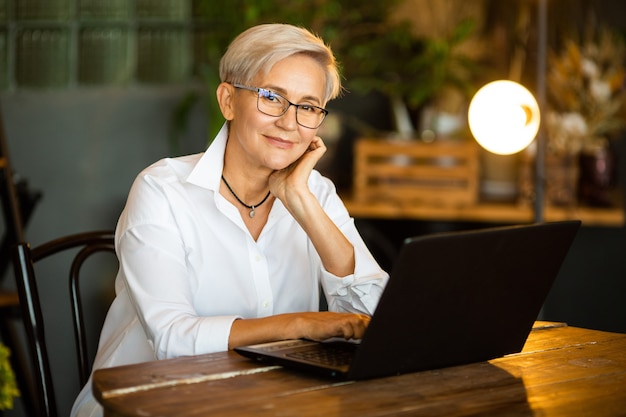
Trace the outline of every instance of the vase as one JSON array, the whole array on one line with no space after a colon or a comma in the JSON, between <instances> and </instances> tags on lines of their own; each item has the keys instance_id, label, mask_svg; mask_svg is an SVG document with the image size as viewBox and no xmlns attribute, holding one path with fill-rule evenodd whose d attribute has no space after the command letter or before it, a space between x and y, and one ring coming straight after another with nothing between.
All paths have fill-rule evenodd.
<instances>
[{"instance_id":1,"label":"vase","mask_svg":"<svg viewBox=\"0 0 626 417\"><path fill-rule=\"evenodd\" d=\"M577 155L569 153L547 153L545 163L545 197L547 205L570 207L575 206L578 201L578 192L579 164Z\"/></svg>"},{"instance_id":2,"label":"vase","mask_svg":"<svg viewBox=\"0 0 626 417\"><path fill-rule=\"evenodd\" d=\"M519 185L520 181L518 176L521 171L519 155L515 154L511 155L502 155L494 154L483 149L480 149L480 195L482 200L489 201L500 201L505 202L510 201L514 201L518 196Z\"/></svg>"},{"instance_id":3,"label":"vase","mask_svg":"<svg viewBox=\"0 0 626 417\"><path fill-rule=\"evenodd\" d=\"M617 181L617 172L616 155L612 148L608 146L589 150L583 150L579 156L579 165L580 173L578 187L578 191L580 202L585 205L597 207L609 207L613 205L612 196L612 192L616 185Z\"/></svg>"},{"instance_id":4,"label":"vase","mask_svg":"<svg viewBox=\"0 0 626 417\"><path fill-rule=\"evenodd\" d=\"M543 195L543 199L546 205L550 206L567 207L572 207L576 205L578 201L578 186L579 170L578 155L569 153L560 153L550 152L545 155L544 164L544 178L542 182L544 190ZM535 155L528 153L522 153L519 167L518 180L518 199L521 204L531 204L535 201L536 195L535 185L536 179Z\"/></svg>"},{"instance_id":5,"label":"vase","mask_svg":"<svg viewBox=\"0 0 626 417\"><path fill-rule=\"evenodd\" d=\"M415 137L415 129L407 105L401 97L397 96L392 96L390 99L391 103L391 107L394 125L395 125L396 133L399 139L411 139Z\"/></svg>"}]
</instances>

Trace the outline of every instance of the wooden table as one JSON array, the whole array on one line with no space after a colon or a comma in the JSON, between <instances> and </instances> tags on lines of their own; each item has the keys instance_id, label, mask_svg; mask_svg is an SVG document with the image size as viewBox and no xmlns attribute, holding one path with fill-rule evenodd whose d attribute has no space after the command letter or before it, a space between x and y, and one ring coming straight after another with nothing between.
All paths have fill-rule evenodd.
<instances>
[{"instance_id":1,"label":"wooden table","mask_svg":"<svg viewBox=\"0 0 626 417\"><path fill-rule=\"evenodd\" d=\"M105 409L105 416L212 416L225 415L248 416L385 416L389 415L464 416L472 415L545 416L613 416L626 414L626 335L578 328L553 323L537 322L522 352L486 362L359 382L339 382L256 363L231 352L180 358L99 370L94 373L93 392Z\"/></svg>"}]
</instances>

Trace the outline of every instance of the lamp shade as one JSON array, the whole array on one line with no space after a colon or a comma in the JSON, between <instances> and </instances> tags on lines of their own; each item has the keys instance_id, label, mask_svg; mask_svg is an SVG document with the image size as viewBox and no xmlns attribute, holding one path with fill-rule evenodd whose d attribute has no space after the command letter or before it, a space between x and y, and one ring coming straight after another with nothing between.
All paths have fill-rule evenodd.
<instances>
[{"instance_id":1,"label":"lamp shade","mask_svg":"<svg viewBox=\"0 0 626 417\"><path fill-rule=\"evenodd\" d=\"M540 121L539 107L534 97L526 88L519 84L508 80L498 80L485 85L475 94L469 106L468 119L470 129L477 142L488 151L497 154L506 155L518 152L527 147L533 140L538 132Z\"/></svg>"}]
</instances>

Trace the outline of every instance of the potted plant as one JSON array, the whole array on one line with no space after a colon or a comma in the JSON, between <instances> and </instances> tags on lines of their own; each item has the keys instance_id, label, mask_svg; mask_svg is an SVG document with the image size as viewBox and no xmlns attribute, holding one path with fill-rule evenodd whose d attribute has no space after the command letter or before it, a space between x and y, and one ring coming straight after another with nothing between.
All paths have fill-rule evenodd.
<instances>
[{"instance_id":1,"label":"potted plant","mask_svg":"<svg viewBox=\"0 0 626 417\"><path fill-rule=\"evenodd\" d=\"M567 38L560 50L552 51L549 57L549 71L547 75L547 82L549 106L547 118L548 142L548 154L561 160L568 159L573 162L573 180L578 182L577 187L571 187L574 192L578 191L580 195L571 198L581 198L583 202L593 205L611 205L609 191L615 180L615 157L610 145L610 138L621 132L625 125L623 107L626 102L626 45L623 38L607 28L597 30L589 29L582 40ZM602 172L598 172L598 167L602 167Z\"/></svg>"},{"instance_id":2,"label":"potted plant","mask_svg":"<svg viewBox=\"0 0 626 417\"><path fill-rule=\"evenodd\" d=\"M217 71L219 60L231 40L238 34L250 26L265 22L284 22L306 27L318 34L331 45L339 60L348 90L364 94L373 91L379 92L415 112L447 87L458 88L466 95L471 94L472 87L464 71L473 66L473 61L458 53L458 47L471 33L474 24L468 20L459 23L448 36L441 38L418 37L413 31L413 23L394 14L406 0L376 0L364 2L360 0L319 0L315 2L280 0L258 0L254 2L239 0L196 0L194 4L194 14L197 26L208 28L198 45L203 60L195 71L206 81L210 94L219 81ZM208 102L211 138L221 125L221 116L211 93ZM188 108L193 100L185 100L175 118L174 126L183 127Z\"/></svg>"},{"instance_id":3,"label":"potted plant","mask_svg":"<svg viewBox=\"0 0 626 417\"><path fill-rule=\"evenodd\" d=\"M8 410L13 408L14 399L20 394L16 384L15 376L9 360L10 353L7 347L0 343L0 411L4 410Z\"/></svg>"}]
</instances>

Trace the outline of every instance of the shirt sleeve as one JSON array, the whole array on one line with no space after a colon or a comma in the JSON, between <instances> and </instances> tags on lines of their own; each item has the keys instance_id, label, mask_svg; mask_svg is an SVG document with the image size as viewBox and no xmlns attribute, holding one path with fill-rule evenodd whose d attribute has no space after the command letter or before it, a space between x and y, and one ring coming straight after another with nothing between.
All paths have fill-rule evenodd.
<instances>
[{"instance_id":1,"label":"shirt sleeve","mask_svg":"<svg viewBox=\"0 0 626 417\"><path fill-rule=\"evenodd\" d=\"M330 311L340 311L360 313L372 315L375 310L388 278L388 274L380 269L367 271L373 265L377 265L373 259L369 259L370 255L355 249L355 254L356 266L354 274L341 278L333 275L327 271L322 271L322 285L325 291Z\"/></svg>"},{"instance_id":2,"label":"shirt sleeve","mask_svg":"<svg viewBox=\"0 0 626 417\"><path fill-rule=\"evenodd\" d=\"M355 258L355 270L353 274L343 277L336 276L325 270L322 265L321 282L327 298L328 306L330 311L362 313L372 315L375 310L389 277L388 273L381 268L367 247L355 226L354 219L350 217L343 203L335 191L334 185L328 180L323 179L328 188L326 197L318 197L327 213L353 245Z\"/></svg>"},{"instance_id":3,"label":"shirt sleeve","mask_svg":"<svg viewBox=\"0 0 626 417\"><path fill-rule=\"evenodd\" d=\"M217 316L205 317L199 316L194 306L193 291L184 262L185 256L175 256L183 249L175 247L178 241L175 233L163 229L154 225L143 225L134 227L126 232L120 239L119 244L121 256L120 260L124 273L124 282L149 342L152 346L158 359L214 352L227 350L231 325L239 316ZM159 241L159 245L152 244Z\"/></svg>"},{"instance_id":4,"label":"shirt sleeve","mask_svg":"<svg viewBox=\"0 0 626 417\"><path fill-rule=\"evenodd\" d=\"M128 292L131 302L144 329L146 336L158 359L228 350L229 332L232 324L239 316L199 316L194 305L194 288L197 284L191 279L187 266L186 248L178 227L171 213L167 193L161 185L150 181L149 176L138 179L133 187L127 205L118 225L116 240L122 281Z\"/></svg>"}]
</instances>

